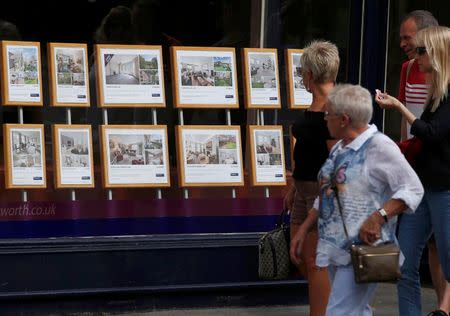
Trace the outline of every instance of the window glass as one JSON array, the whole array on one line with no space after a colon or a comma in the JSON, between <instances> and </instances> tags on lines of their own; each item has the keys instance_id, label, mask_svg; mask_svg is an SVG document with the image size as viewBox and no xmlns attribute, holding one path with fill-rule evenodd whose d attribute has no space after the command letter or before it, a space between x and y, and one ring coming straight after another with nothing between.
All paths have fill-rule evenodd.
<instances>
[{"instance_id":1,"label":"window glass","mask_svg":"<svg viewBox=\"0 0 450 316\"><path fill-rule=\"evenodd\" d=\"M15 1L8 3L8 9L3 9L0 18L4 21L0 28L0 40L11 40L36 41L41 43L44 107L24 107L24 123L45 123L47 165L52 165L51 135L50 124L66 124L66 108L49 107L47 51L47 42L80 43L88 44L89 65L90 69L91 108L71 108L72 124L92 124L95 165L97 169L100 164L98 125L103 124L103 113L96 103L93 45L97 43L102 44L139 44L162 45L163 49L166 107L157 110L157 123L168 125L169 153L171 165L176 166L174 127L178 122L178 111L173 108L169 46L211 46L235 47L238 60L240 55L240 48L250 46L251 0L203 0L195 1L173 0L139 0L131 1L90 0L86 1L66 1L64 5L48 1L35 2ZM133 108L108 108L108 124L152 124L151 109ZM226 124L225 110L203 109L184 109L184 124ZM242 134L245 135L246 112L241 98L239 110L231 110L232 124L243 125ZM2 123L18 123L18 108L1 106ZM237 67L239 75L241 69Z\"/></svg>"},{"instance_id":2,"label":"window glass","mask_svg":"<svg viewBox=\"0 0 450 316\"><path fill-rule=\"evenodd\" d=\"M337 80L339 82L348 82L348 75L349 67L348 56L350 41L350 24L351 0L342 1L310 0L270 0L268 6L268 12L266 30L266 46L278 48L282 97L282 108L277 114L277 123L283 125L285 137L285 148L289 148L288 128L295 117L296 110L290 110L287 108L286 91L284 49L289 48L296 48L300 49L306 46L311 40L327 40L336 44L339 50L340 60L340 68ZM275 120L275 115L266 111L269 118L265 124L272 124ZM286 155L288 162L290 155ZM358 63L353 62L353 66Z\"/></svg>"}]
</instances>

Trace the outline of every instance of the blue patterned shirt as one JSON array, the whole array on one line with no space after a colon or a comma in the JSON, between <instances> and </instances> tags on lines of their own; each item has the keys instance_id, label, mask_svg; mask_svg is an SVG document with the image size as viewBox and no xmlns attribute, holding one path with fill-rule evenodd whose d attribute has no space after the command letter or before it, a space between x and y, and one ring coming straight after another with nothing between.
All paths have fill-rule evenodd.
<instances>
[{"instance_id":1,"label":"blue patterned shirt","mask_svg":"<svg viewBox=\"0 0 450 316\"><path fill-rule=\"evenodd\" d=\"M423 194L423 188L417 175L401 153L397 145L385 135L379 132L374 124L345 147L341 140L331 149L330 154L320 171L318 177L320 188L320 199L318 224L319 238L316 262L317 266L340 265L346 265L350 263L349 247L352 241L357 242L360 228L367 218L387 201L391 199L399 199L405 202L408 208L407 212L413 212L421 201ZM381 239L377 242L395 241L396 216L382 226ZM333 189L333 184L337 187L344 217L349 236L348 240L345 234L343 224Z\"/></svg>"}]
</instances>

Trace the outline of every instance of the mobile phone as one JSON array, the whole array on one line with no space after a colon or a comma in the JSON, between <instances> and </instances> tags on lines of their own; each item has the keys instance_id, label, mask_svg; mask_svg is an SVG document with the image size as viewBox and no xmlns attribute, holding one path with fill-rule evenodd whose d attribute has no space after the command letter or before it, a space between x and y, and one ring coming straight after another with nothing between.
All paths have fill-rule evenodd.
<instances>
[{"instance_id":1,"label":"mobile phone","mask_svg":"<svg viewBox=\"0 0 450 316\"><path fill-rule=\"evenodd\" d=\"M385 98L380 95L382 93L379 89L375 89L376 95L379 96L380 99L384 99Z\"/></svg>"}]
</instances>

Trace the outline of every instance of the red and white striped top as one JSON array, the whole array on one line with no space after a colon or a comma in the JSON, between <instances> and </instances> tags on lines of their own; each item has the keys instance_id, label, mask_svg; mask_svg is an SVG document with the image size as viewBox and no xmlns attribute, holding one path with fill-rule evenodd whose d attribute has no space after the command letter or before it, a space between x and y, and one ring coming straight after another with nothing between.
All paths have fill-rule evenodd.
<instances>
[{"instance_id":1,"label":"red and white striped top","mask_svg":"<svg viewBox=\"0 0 450 316\"><path fill-rule=\"evenodd\" d=\"M419 118L424 110L427 99L428 93L428 87L429 87L426 83L426 74L420 71L417 60L414 60L409 72L408 77L406 78L409 61L404 62L402 66L401 76L398 99L405 104L408 109L417 117ZM411 125L407 124L407 138L411 137L410 132L410 126Z\"/></svg>"},{"instance_id":2,"label":"red and white striped top","mask_svg":"<svg viewBox=\"0 0 450 316\"><path fill-rule=\"evenodd\" d=\"M411 104L415 104L424 106L427 99L428 88L428 84L417 84L406 82L405 91L405 100L406 105Z\"/></svg>"}]
</instances>

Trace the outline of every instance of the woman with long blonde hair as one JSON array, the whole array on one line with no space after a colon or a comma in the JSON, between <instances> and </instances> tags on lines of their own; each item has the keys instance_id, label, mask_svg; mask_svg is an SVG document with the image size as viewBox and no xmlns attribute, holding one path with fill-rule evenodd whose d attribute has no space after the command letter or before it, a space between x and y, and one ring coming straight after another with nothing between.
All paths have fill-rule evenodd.
<instances>
[{"instance_id":1,"label":"woman with long blonde hair","mask_svg":"<svg viewBox=\"0 0 450 316\"><path fill-rule=\"evenodd\" d=\"M440 261L446 280L445 291L437 309L428 315L438 315L447 316L450 310L450 139L450 104L449 100L450 68L450 28L442 26L432 26L419 31L416 36L416 56L420 70L428 74L429 86L428 102L424 112L420 118L416 118L402 103L395 98L385 93L377 92L375 100L383 108L398 110L411 125L411 134L418 138L422 143L422 148L416 158L415 169L425 189L425 195L415 213L402 215L399 226L399 241L401 249L405 256L405 261L402 267L402 278L398 284L399 307L400 315L421 315L421 304L419 270L420 260L424 246L433 232L435 237Z\"/></svg>"}]
</instances>

